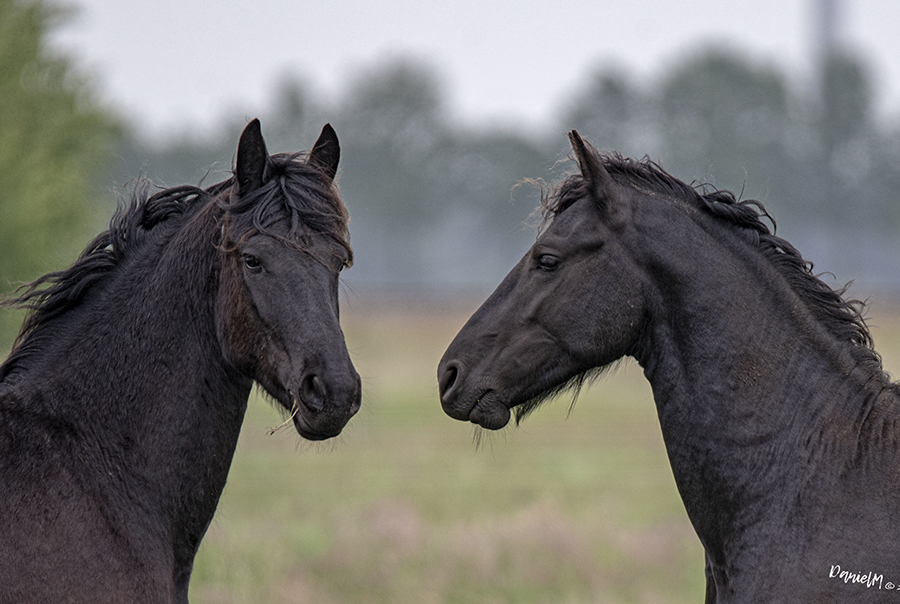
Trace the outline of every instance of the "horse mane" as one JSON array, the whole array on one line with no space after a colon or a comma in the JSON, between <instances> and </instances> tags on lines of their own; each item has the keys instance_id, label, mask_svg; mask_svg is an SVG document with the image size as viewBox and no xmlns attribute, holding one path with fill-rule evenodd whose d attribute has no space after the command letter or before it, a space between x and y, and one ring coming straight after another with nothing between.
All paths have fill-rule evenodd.
<instances>
[{"instance_id":1,"label":"horse mane","mask_svg":"<svg viewBox=\"0 0 900 604\"><path fill-rule=\"evenodd\" d=\"M208 193L198 187L181 186L163 190L151 195L149 181L141 180L135 184L129 203L120 202L107 230L101 233L90 242L73 265L66 269L46 274L20 288L14 296L2 302L3 306L29 310L15 343L16 347L38 328L79 304L90 290L94 288L137 250L143 248L151 238L174 219L183 215L190 209L204 204L209 198Z\"/></svg>"},{"instance_id":2,"label":"horse mane","mask_svg":"<svg viewBox=\"0 0 900 604\"><path fill-rule=\"evenodd\" d=\"M263 186L242 199L230 194L236 178L230 178L205 189L188 185L164 189L152 194L150 182L142 179L134 186L129 203L120 202L107 230L90 242L73 265L66 269L49 273L22 287L12 296L0 302L0 307L20 308L28 311L9 358L0 367L0 381L33 349L28 344L30 336L54 319L79 305L88 293L101 285L112 273L151 241L172 236L183 220L215 200L221 212L222 237L246 237L255 232L274 234L273 225L286 218L290 229L280 237L298 241L305 229L325 233L347 250L348 264L352 261L348 231L348 213L335 186L323 176L319 168L301 160L303 153L269 155Z\"/></svg>"},{"instance_id":3,"label":"horse mane","mask_svg":"<svg viewBox=\"0 0 900 604\"><path fill-rule=\"evenodd\" d=\"M844 298L849 285L836 289L832 288L813 272L813 263L803 258L799 251L786 240L775 235L775 222L758 200L740 200L730 191L717 189L707 184L687 184L666 172L660 165L646 157L638 160L623 157L617 153L601 154L589 146L586 161L600 162L616 182L654 196L673 198L690 208L710 216L739 233L766 258L786 281L820 324L836 339L848 345L855 360L890 383L889 377L884 370L880 355L873 349L873 339L864 318L866 304L862 300ZM585 179L579 174L570 176L551 192L542 195L542 213L546 224L577 200L590 193ZM765 220L772 223L771 230Z\"/></svg>"},{"instance_id":4,"label":"horse mane","mask_svg":"<svg viewBox=\"0 0 900 604\"><path fill-rule=\"evenodd\" d=\"M242 197L220 194L234 185L234 177L212 187L208 190L218 196L219 204L226 216L224 223L226 237L233 244L256 233L262 233L281 238L296 246L302 246L302 236L306 230L327 235L346 252L348 267L352 262L352 250L349 244L349 215L337 189L330 178L324 178L320 167L303 160L305 153L273 154L268 158L262 185L249 195ZM289 226L286 234L273 230L274 225L285 223Z\"/></svg>"}]
</instances>

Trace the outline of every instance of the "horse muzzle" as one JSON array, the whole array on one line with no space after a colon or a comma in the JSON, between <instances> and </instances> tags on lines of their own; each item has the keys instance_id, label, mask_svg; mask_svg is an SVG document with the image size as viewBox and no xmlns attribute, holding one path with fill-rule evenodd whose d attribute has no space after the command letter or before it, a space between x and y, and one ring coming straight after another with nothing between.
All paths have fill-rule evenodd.
<instances>
[{"instance_id":1,"label":"horse muzzle","mask_svg":"<svg viewBox=\"0 0 900 604\"><path fill-rule=\"evenodd\" d=\"M511 415L510 410L503 402L501 398L495 390L488 388L477 390L470 390L467 386L466 374L464 365L455 359L440 363L438 374L438 379L442 408L448 416L461 421L469 421L489 430L497 430L507 425Z\"/></svg>"},{"instance_id":2,"label":"horse muzzle","mask_svg":"<svg viewBox=\"0 0 900 604\"><path fill-rule=\"evenodd\" d=\"M352 368L343 376L325 376L311 371L303 376L298 387L290 390L292 401L292 418L296 431L304 438L310 440L323 440L337 436L341 432L352 416L356 414L361 405L361 381L357 372Z\"/></svg>"}]
</instances>

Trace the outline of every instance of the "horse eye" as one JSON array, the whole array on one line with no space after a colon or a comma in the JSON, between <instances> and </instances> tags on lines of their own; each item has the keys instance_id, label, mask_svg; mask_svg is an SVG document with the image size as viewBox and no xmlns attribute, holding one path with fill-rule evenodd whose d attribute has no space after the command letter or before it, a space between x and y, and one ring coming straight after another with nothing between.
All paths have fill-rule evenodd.
<instances>
[{"instance_id":1,"label":"horse eye","mask_svg":"<svg viewBox=\"0 0 900 604\"><path fill-rule=\"evenodd\" d=\"M255 256L244 253L241 257L246 267L252 271L256 272L262 269L262 267L259 261Z\"/></svg>"},{"instance_id":2,"label":"horse eye","mask_svg":"<svg viewBox=\"0 0 900 604\"><path fill-rule=\"evenodd\" d=\"M538 268L548 271L554 270L558 266L560 261L558 257L548 254L543 254L538 258L537 262Z\"/></svg>"},{"instance_id":3,"label":"horse eye","mask_svg":"<svg viewBox=\"0 0 900 604\"><path fill-rule=\"evenodd\" d=\"M340 252L335 255L335 260L338 267L338 272L342 272L351 266L349 256L346 252Z\"/></svg>"}]
</instances>

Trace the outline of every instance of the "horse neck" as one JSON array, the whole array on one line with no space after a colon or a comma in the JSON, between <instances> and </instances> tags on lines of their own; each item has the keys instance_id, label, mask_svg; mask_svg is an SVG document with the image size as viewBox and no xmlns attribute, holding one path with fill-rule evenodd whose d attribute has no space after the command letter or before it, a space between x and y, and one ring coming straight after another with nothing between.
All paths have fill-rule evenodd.
<instances>
[{"instance_id":1,"label":"horse neck","mask_svg":"<svg viewBox=\"0 0 900 604\"><path fill-rule=\"evenodd\" d=\"M850 343L840 341L814 317L808 306L768 259L736 236L716 239L700 232L687 241L657 241L659 252L647 260L653 289L649 327L638 358L651 384L670 461L688 513L708 550L714 540L727 537L728 526L754 522L771 511L773 498L791 498L814 478L804 472L841 472L841 461L855 459L865 423L884 413L883 421L897 421L893 394L883 375L858 360ZM827 449L838 461L831 469L801 461L815 458Z\"/></svg>"},{"instance_id":2,"label":"horse neck","mask_svg":"<svg viewBox=\"0 0 900 604\"><path fill-rule=\"evenodd\" d=\"M214 314L218 265L213 213L209 211L193 217L169 238L146 242L78 307L46 326L45 349L27 359L15 379L14 393L38 426L67 426L68 441L64 445L78 461L83 484L92 485L99 499L103 497L113 476L138 500L139 507L169 518L172 538L188 540L179 548L190 557L214 511L227 476L252 382L236 373L224 360L216 335ZM121 522L128 523L128 506L116 506L111 515L122 514Z\"/></svg>"}]
</instances>

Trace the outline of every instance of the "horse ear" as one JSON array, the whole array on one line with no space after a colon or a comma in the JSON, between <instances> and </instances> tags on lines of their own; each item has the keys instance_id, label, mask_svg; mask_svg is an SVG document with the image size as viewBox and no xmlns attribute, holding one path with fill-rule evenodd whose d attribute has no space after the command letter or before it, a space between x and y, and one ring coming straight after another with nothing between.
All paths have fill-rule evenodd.
<instances>
[{"instance_id":1,"label":"horse ear","mask_svg":"<svg viewBox=\"0 0 900 604\"><path fill-rule=\"evenodd\" d=\"M340 157L340 148L338 139L336 133L331 125L327 123L323 126L320 135L309 154L308 163L316 166L323 171L329 180L333 180L336 174Z\"/></svg>"},{"instance_id":2,"label":"horse ear","mask_svg":"<svg viewBox=\"0 0 900 604\"><path fill-rule=\"evenodd\" d=\"M584 141L576 131L572 130L569 134L574 153L582 174L590 189L596 197L599 206L604 212L610 224L619 227L627 224L629 213L628 207L612 194L615 183L597 153L590 144Z\"/></svg>"},{"instance_id":3,"label":"horse ear","mask_svg":"<svg viewBox=\"0 0 900 604\"><path fill-rule=\"evenodd\" d=\"M261 131L259 119L253 119L245 128L242 133L238 144L236 173L239 195L244 196L259 188L263 182L264 172L268 155Z\"/></svg>"},{"instance_id":4,"label":"horse ear","mask_svg":"<svg viewBox=\"0 0 900 604\"><path fill-rule=\"evenodd\" d=\"M601 198L604 197L603 192L607 190L612 185L613 181L606 169L598 158L596 153L590 145L583 140L576 130L572 130L568 135L574 151L575 157L584 178L598 194Z\"/></svg>"}]
</instances>

